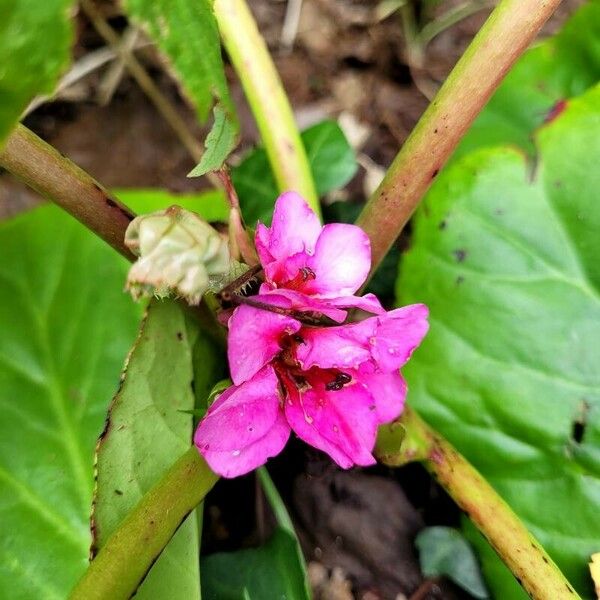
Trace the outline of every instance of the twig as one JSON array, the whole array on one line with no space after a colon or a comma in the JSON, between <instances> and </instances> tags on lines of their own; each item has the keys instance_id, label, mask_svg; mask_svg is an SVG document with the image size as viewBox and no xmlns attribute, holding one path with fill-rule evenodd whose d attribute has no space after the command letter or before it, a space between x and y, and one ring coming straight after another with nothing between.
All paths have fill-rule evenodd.
<instances>
[{"instance_id":1,"label":"twig","mask_svg":"<svg viewBox=\"0 0 600 600\"><path fill-rule=\"evenodd\" d=\"M415 591L410 597L409 600L425 600L430 593L435 593L439 590L438 586L440 582L440 577L430 579L426 579Z\"/></svg>"},{"instance_id":2,"label":"twig","mask_svg":"<svg viewBox=\"0 0 600 600\"><path fill-rule=\"evenodd\" d=\"M383 181L369 201L357 221L371 239L373 264L372 271L376 269L410 217L421 199L469 127L512 66L562 0L503 0L493 12L458 63L418 123L392 164Z\"/></svg>"},{"instance_id":3,"label":"twig","mask_svg":"<svg viewBox=\"0 0 600 600\"><path fill-rule=\"evenodd\" d=\"M293 190L301 194L317 214L321 213L314 183L305 150L295 123L293 112L267 48L248 7L244 0L214 0L214 10L224 44L240 79L255 119L280 191Z\"/></svg>"},{"instance_id":4,"label":"twig","mask_svg":"<svg viewBox=\"0 0 600 600\"><path fill-rule=\"evenodd\" d=\"M417 88L427 99L431 101L437 91L437 87L434 82L425 76L424 67L424 62L425 58L424 49L416 22L414 5L412 1L400 7L399 12L403 28L406 51L406 57L412 78Z\"/></svg>"},{"instance_id":5,"label":"twig","mask_svg":"<svg viewBox=\"0 0 600 600\"><path fill-rule=\"evenodd\" d=\"M420 460L473 522L509 568L533 600L580 600L579 596L540 544L527 530L520 520L490 485L463 456L459 454L453 446L432 429L408 406L398 421L380 428L376 454L380 461L391 466L399 466L414 460Z\"/></svg>"},{"instance_id":6,"label":"twig","mask_svg":"<svg viewBox=\"0 0 600 600\"><path fill-rule=\"evenodd\" d=\"M49 101L60 97L61 93L74 84L86 76L115 58L116 54L111 48L104 47L87 54L75 62L69 71L60 80L53 94L49 95L38 96L33 99L27 107L21 116L21 120L23 119L41 105Z\"/></svg>"},{"instance_id":7,"label":"twig","mask_svg":"<svg viewBox=\"0 0 600 600\"><path fill-rule=\"evenodd\" d=\"M94 27L99 34L121 59L140 87L152 102L165 120L175 132L182 143L195 161L199 162L204 150L202 144L190 133L187 125L173 106L156 85L137 58L132 53L128 52L120 37L106 21L96 8L91 0L80 0L80 5Z\"/></svg>"},{"instance_id":8,"label":"twig","mask_svg":"<svg viewBox=\"0 0 600 600\"><path fill-rule=\"evenodd\" d=\"M280 39L281 45L288 50L292 49L297 35L302 7L302 0L288 0Z\"/></svg>"},{"instance_id":9,"label":"twig","mask_svg":"<svg viewBox=\"0 0 600 600\"><path fill-rule=\"evenodd\" d=\"M99 104L103 106L109 104L117 87L122 79L126 66L123 58L123 54L132 54L139 38L139 32L134 26L129 26L124 33L120 42L122 46L122 54L108 69L98 87L97 98Z\"/></svg>"}]
</instances>

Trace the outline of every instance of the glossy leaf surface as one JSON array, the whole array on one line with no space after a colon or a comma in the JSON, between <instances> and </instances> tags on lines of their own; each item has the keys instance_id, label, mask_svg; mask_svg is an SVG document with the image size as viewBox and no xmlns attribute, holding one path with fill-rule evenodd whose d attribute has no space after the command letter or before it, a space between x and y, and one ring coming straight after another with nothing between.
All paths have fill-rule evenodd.
<instances>
[{"instance_id":1,"label":"glossy leaf surface","mask_svg":"<svg viewBox=\"0 0 600 600\"><path fill-rule=\"evenodd\" d=\"M405 370L410 387L409 401L480 469L535 534L578 589L592 597L587 563L600 538L600 522L597 517L600 495L600 360L598 341L600 333L600 175L596 161L600 151L600 87L570 101L561 114L537 133L538 162L533 170L519 151L507 148L480 151L462 159L445 172L430 191L415 221L412 247L403 260L397 290L400 303L425 302L431 309L431 331ZM488 583L499 598L520 598L520 590L490 549L481 545Z\"/></svg>"},{"instance_id":2,"label":"glossy leaf surface","mask_svg":"<svg viewBox=\"0 0 600 600\"><path fill-rule=\"evenodd\" d=\"M140 310L122 291L127 265L125 260L57 207L48 205L0 224L0 430L0 517L3 533L0 537L0 597L16 599L64 599L87 565L90 544L89 519L92 496L94 448L105 419L108 403L118 386L122 362L134 338Z\"/></svg>"}]
</instances>

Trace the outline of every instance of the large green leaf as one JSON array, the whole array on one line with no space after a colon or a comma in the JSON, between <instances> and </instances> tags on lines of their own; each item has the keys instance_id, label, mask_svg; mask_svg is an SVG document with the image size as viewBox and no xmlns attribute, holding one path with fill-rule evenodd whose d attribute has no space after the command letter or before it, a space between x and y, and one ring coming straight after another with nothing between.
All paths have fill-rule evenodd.
<instances>
[{"instance_id":1,"label":"large green leaf","mask_svg":"<svg viewBox=\"0 0 600 600\"><path fill-rule=\"evenodd\" d=\"M0 146L30 101L38 94L51 93L62 70L68 61L70 45L72 40L72 28L69 17L69 12L73 2L68 0L2 0L0 9Z\"/></svg>"},{"instance_id":2,"label":"large green leaf","mask_svg":"<svg viewBox=\"0 0 600 600\"><path fill-rule=\"evenodd\" d=\"M125 7L128 15L143 26L167 58L181 85L183 91L195 107L200 121L204 123L215 101L220 108L219 114L227 121L226 130L229 134L229 144L226 149L228 153L235 144L238 128L234 107L229 94L221 53L219 34L211 0L125 0ZM218 130L223 123L216 118L213 130Z\"/></svg>"},{"instance_id":3,"label":"large green leaf","mask_svg":"<svg viewBox=\"0 0 600 600\"><path fill-rule=\"evenodd\" d=\"M397 290L400 303L425 301L431 309L431 331L407 368L411 402L481 470L540 540L579 590L592 597L587 561L600 542L600 344L600 170L600 87L577 99L571 100L561 115L537 133L538 163L533 171L521 152L505 148L477 152L456 163L435 183L416 219L412 247L403 261ZM483 561L489 584L499 598L521 598L514 580L503 571L490 549L484 550Z\"/></svg>"},{"instance_id":4,"label":"large green leaf","mask_svg":"<svg viewBox=\"0 0 600 600\"><path fill-rule=\"evenodd\" d=\"M461 142L453 158L457 158L476 148L493 146L499 144L514 144L531 153L534 149L532 137L532 132L561 109L560 101L580 94L600 79L600 0L591 0L577 11L564 26L560 33L528 50L513 68Z\"/></svg>"},{"instance_id":5,"label":"large green leaf","mask_svg":"<svg viewBox=\"0 0 600 600\"><path fill-rule=\"evenodd\" d=\"M95 546L100 549L115 529L142 497L190 446L193 423L189 411L195 406L193 355L200 331L196 322L173 300L151 302L137 340L130 354L119 391L111 406L105 430L98 445L96 459L97 482L94 503ZM196 516L193 512L184 522L151 569L137 593L136 598L164 598L190 600L200 597L199 560L199 545ZM202 347L202 370L209 381L216 365L209 343L205 340Z\"/></svg>"},{"instance_id":6,"label":"large green leaf","mask_svg":"<svg viewBox=\"0 0 600 600\"><path fill-rule=\"evenodd\" d=\"M103 424L108 403L118 384L120 367L134 337L140 310L122 291L127 266L125 260L69 216L53 206L45 206L0 224L0 518L0 597L15 599L63 599L86 567L90 545L89 518L92 495L94 446Z\"/></svg>"},{"instance_id":7,"label":"large green leaf","mask_svg":"<svg viewBox=\"0 0 600 600\"><path fill-rule=\"evenodd\" d=\"M343 186L355 175L357 168L355 155L339 125L333 121L323 121L302 132L302 138L315 182L318 194L322 196L332 190ZM274 202L278 194L278 189L265 151L262 147L251 151L238 166L232 170L232 179L239 197L243 214L249 225L254 226L257 220L270 225Z\"/></svg>"},{"instance_id":8,"label":"large green leaf","mask_svg":"<svg viewBox=\"0 0 600 600\"><path fill-rule=\"evenodd\" d=\"M281 600L309 600L311 597L304 558L291 520L283 502L267 470L263 466L257 473L266 496L274 513L278 525L274 533L267 543L257 548L246 549L235 552L213 554L202 559L202 589L204 600L259 600L270 598Z\"/></svg>"}]
</instances>

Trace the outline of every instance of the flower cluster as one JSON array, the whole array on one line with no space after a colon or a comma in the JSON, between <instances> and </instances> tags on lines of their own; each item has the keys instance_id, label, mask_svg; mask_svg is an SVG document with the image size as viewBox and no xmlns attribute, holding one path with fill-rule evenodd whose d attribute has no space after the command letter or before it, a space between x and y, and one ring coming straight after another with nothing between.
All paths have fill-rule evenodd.
<instances>
[{"instance_id":1,"label":"flower cluster","mask_svg":"<svg viewBox=\"0 0 600 600\"><path fill-rule=\"evenodd\" d=\"M393 420L401 414L406 394L406 385L399 371L427 332L428 307L418 304L386 312L374 295L354 296L370 271L371 255L368 237L359 227L346 224L321 225L314 213L300 196L289 191L277 200L271 228L258 224L255 241L265 278L252 302L238 306L228 321L228 358L233 385L219 396L198 426L194 440L200 452L214 471L225 477L234 477L251 471L282 451L292 430L305 442L325 452L342 468L374 464L373 450L378 426ZM358 322L345 323L350 308L359 308L374 315ZM302 315L321 315L327 323L319 324Z\"/></svg>"}]
</instances>

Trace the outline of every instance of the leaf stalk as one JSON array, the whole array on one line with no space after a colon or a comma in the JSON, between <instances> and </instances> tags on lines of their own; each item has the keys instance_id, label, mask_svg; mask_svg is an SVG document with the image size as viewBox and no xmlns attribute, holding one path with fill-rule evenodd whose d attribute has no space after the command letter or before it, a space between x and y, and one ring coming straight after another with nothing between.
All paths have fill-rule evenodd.
<instances>
[{"instance_id":1,"label":"leaf stalk","mask_svg":"<svg viewBox=\"0 0 600 600\"><path fill-rule=\"evenodd\" d=\"M382 182L370 199L356 222L370 236L372 248L372 272L377 268L411 216L420 201L470 126L517 59L522 54L562 0L502 0L490 16L450 74L394 160Z\"/></svg>"},{"instance_id":2,"label":"leaf stalk","mask_svg":"<svg viewBox=\"0 0 600 600\"><path fill-rule=\"evenodd\" d=\"M423 421L414 410L407 407L398 421L380 428L376 452L378 459L385 464L396 467L415 460L421 461L427 470L431 473L482 533L533 600L576 600L581 598L543 548L508 505L479 473L452 445Z\"/></svg>"},{"instance_id":3,"label":"leaf stalk","mask_svg":"<svg viewBox=\"0 0 600 600\"><path fill-rule=\"evenodd\" d=\"M320 205L305 149L296 125L292 109L264 40L245 0L214 0L214 10L223 42L241 82L255 119L280 191L295 191L302 196L316 213L320 215Z\"/></svg>"},{"instance_id":4,"label":"leaf stalk","mask_svg":"<svg viewBox=\"0 0 600 600\"><path fill-rule=\"evenodd\" d=\"M136 258L124 244L125 231L136 215L87 173L20 123L11 133L0 153L0 166L10 172L44 197L54 202L103 239L128 260L132 261Z\"/></svg>"},{"instance_id":5,"label":"leaf stalk","mask_svg":"<svg viewBox=\"0 0 600 600\"><path fill-rule=\"evenodd\" d=\"M71 593L70 600L113 600L129 598L134 594L150 568L186 517L204 498L218 479L201 457L197 449L193 445L169 470L161 480L145 494L136 506L123 521L103 546Z\"/></svg>"}]
</instances>

